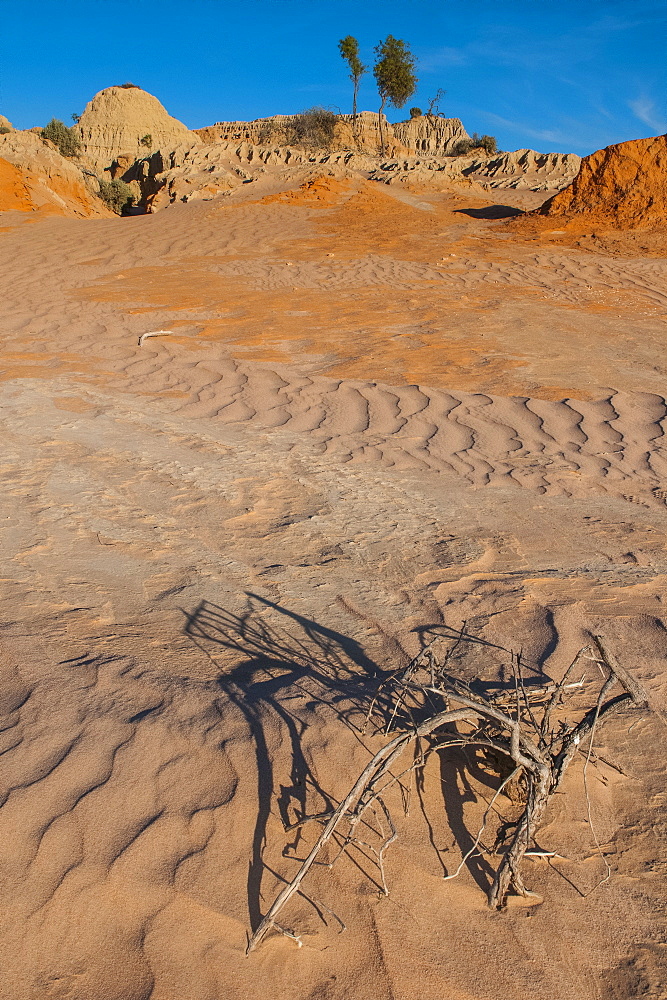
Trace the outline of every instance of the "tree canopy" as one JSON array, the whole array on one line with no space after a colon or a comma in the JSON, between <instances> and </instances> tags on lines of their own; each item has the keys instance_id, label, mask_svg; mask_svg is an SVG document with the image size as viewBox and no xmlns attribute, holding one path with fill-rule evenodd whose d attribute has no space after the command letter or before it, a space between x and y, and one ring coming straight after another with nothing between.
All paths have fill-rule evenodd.
<instances>
[{"instance_id":1,"label":"tree canopy","mask_svg":"<svg viewBox=\"0 0 667 1000\"><path fill-rule=\"evenodd\" d=\"M375 51L378 58L373 70L382 103L382 109L388 103L397 108L401 108L414 93L417 85L417 78L415 72L416 60L406 43L399 39L395 39L390 33L385 40L376 46Z\"/></svg>"},{"instance_id":2,"label":"tree canopy","mask_svg":"<svg viewBox=\"0 0 667 1000\"><path fill-rule=\"evenodd\" d=\"M400 109L414 93L417 86L417 78L415 72L416 59L405 42L390 35L375 47L377 58L373 71L381 101L379 112L379 122L381 137L381 152L384 153L384 142L382 126L382 113L387 103Z\"/></svg>"},{"instance_id":3,"label":"tree canopy","mask_svg":"<svg viewBox=\"0 0 667 1000\"><path fill-rule=\"evenodd\" d=\"M359 57L359 44L356 38L349 35L339 41L339 50L342 57L348 64L350 71L350 78L353 82L354 87L353 92L353 117L356 122L357 110L357 98L360 78L368 70Z\"/></svg>"}]
</instances>

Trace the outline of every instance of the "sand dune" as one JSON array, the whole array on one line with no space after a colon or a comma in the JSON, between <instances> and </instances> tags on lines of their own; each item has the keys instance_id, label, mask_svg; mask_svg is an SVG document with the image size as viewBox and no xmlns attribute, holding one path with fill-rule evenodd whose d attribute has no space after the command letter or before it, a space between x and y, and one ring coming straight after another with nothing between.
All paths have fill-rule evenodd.
<instances>
[{"instance_id":1,"label":"sand dune","mask_svg":"<svg viewBox=\"0 0 667 1000\"><path fill-rule=\"evenodd\" d=\"M88 1000L203 1000L281 996L302 999L433 996L485 1000L518 995L569 1000L660 996L663 986L664 761L667 543L663 258L587 251L562 234L520 236L473 198L370 190L354 183L314 206L302 190L286 200L278 187L128 220L1 219L3 483L0 775L1 997ZM305 947L277 934L246 959L246 936L312 841L313 831L285 833L283 823L336 802L383 738L362 733L363 716L380 677L418 649L425 630L464 623L472 636L523 650L529 668L558 678L578 648L598 632L648 687L653 711L644 718L621 714L600 733L588 789L596 833L613 873L609 881L589 825L579 762L546 820L541 843L568 860L527 862L530 885L546 902L492 914L484 905L490 862L474 858L458 880L443 882L465 853L495 786L462 756L431 758L407 815L392 801L400 836L386 856L390 897L379 896L376 870L361 849L333 869L320 868L286 917ZM501 666L502 655L471 644L466 667ZM174 330L138 344L142 333Z\"/></svg>"}]
</instances>

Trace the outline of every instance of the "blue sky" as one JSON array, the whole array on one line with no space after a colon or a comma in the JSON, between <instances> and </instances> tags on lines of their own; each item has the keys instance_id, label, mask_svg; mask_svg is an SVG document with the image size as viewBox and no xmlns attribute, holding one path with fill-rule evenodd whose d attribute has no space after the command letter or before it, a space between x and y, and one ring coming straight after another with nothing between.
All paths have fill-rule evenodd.
<instances>
[{"instance_id":1,"label":"blue sky","mask_svg":"<svg viewBox=\"0 0 667 1000\"><path fill-rule=\"evenodd\" d=\"M350 33L359 39L363 61L372 65L374 45L389 33L408 42L418 60L419 88L403 112L388 109L391 121L406 117L409 105L425 106L440 86L447 91L441 109L449 116L461 118L467 130L495 135L502 149L531 148L584 154L611 143L667 132L667 0L383 0L158 0L154 3L117 0L0 0L0 111L20 129L42 124L54 116L68 122L99 89L131 80L157 96L169 112L193 128L223 120L246 119L296 111L318 104L349 112L352 90L337 49L338 39ZM375 110L379 104L371 72L361 82L359 108Z\"/></svg>"}]
</instances>

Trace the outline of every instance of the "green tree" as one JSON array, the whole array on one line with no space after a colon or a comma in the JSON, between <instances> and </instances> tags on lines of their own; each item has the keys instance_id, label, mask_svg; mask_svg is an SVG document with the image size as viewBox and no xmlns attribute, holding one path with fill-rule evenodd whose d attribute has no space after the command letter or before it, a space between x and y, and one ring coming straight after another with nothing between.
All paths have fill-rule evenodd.
<instances>
[{"instance_id":1,"label":"green tree","mask_svg":"<svg viewBox=\"0 0 667 1000\"><path fill-rule=\"evenodd\" d=\"M41 131L41 137L50 141L56 145L62 156L69 157L76 156L80 151L81 145L78 136L74 130L69 128L61 121L54 118Z\"/></svg>"},{"instance_id":2,"label":"green tree","mask_svg":"<svg viewBox=\"0 0 667 1000\"><path fill-rule=\"evenodd\" d=\"M381 149L381 155L384 155L385 144L382 120L384 109L387 104L400 109L414 93L417 85L415 70L416 60L405 42L394 38L390 33L384 41L379 43L375 49L377 60L373 70L381 102L379 110L379 122Z\"/></svg>"},{"instance_id":3,"label":"green tree","mask_svg":"<svg viewBox=\"0 0 667 1000\"><path fill-rule=\"evenodd\" d=\"M366 73L367 68L360 59L358 41L353 36L349 35L339 41L339 50L342 57L348 64L350 71L350 78L353 83L353 126L356 125L357 113L357 99L360 80L362 76Z\"/></svg>"}]
</instances>

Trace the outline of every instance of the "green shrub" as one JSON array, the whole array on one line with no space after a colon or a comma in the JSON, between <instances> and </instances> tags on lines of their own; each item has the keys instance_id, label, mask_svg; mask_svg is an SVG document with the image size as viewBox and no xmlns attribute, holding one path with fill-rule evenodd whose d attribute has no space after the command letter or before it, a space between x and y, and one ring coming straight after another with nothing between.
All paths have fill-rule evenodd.
<instances>
[{"instance_id":1,"label":"green shrub","mask_svg":"<svg viewBox=\"0 0 667 1000\"><path fill-rule=\"evenodd\" d=\"M53 118L41 132L41 137L50 141L58 148L61 154L66 157L72 157L77 155L80 151L81 145L78 136L73 130L69 128L61 121Z\"/></svg>"},{"instance_id":2,"label":"green shrub","mask_svg":"<svg viewBox=\"0 0 667 1000\"><path fill-rule=\"evenodd\" d=\"M480 136L475 132L472 137L458 140L453 147L449 155L458 156L468 155L476 150L482 150L488 155L494 155L498 152L497 143L495 137L487 135Z\"/></svg>"},{"instance_id":3,"label":"green shrub","mask_svg":"<svg viewBox=\"0 0 667 1000\"><path fill-rule=\"evenodd\" d=\"M112 211L119 215L127 214L135 201L135 196L130 186L120 179L116 179L109 181L99 178L99 196Z\"/></svg>"},{"instance_id":4,"label":"green shrub","mask_svg":"<svg viewBox=\"0 0 667 1000\"><path fill-rule=\"evenodd\" d=\"M147 148L151 148L153 143L152 134L146 134L139 140L139 144Z\"/></svg>"},{"instance_id":5,"label":"green shrub","mask_svg":"<svg viewBox=\"0 0 667 1000\"><path fill-rule=\"evenodd\" d=\"M487 155L494 155L499 152L496 139L492 136L484 134L479 138L479 146L484 149Z\"/></svg>"},{"instance_id":6,"label":"green shrub","mask_svg":"<svg viewBox=\"0 0 667 1000\"><path fill-rule=\"evenodd\" d=\"M119 89L141 89L139 86L134 84L130 82L126 82L126 83L119 85L118 84Z\"/></svg>"},{"instance_id":7,"label":"green shrub","mask_svg":"<svg viewBox=\"0 0 667 1000\"><path fill-rule=\"evenodd\" d=\"M415 106L409 109L410 117L413 118L421 117L423 113L421 108Z\"/></svg>"},{"instance_id":8,"label":"green shrub","mask_svg":"<svg viewBox=\"0 0 667 1000\"><path fill-rule=\"evenodd\" d=\"M286 144L300 146L307 149L323 149L327 150L332 149L338 117L335 113L322 107L316 106L295 115L286 122Z\"/></svg>"},{"instance_id":9,"label":"green shrub","mask_svg":"<svg viewBox=\"0 0 667 1000\"><path fill-rule=\"evenodd\" d=\"M7 134L9 133L13 130L5 126L0 126L0 134Z\"/></svg>"},{"instance_id":10,"label":"green shrub","mask_svg":"<svg viewBox=\"0 0 667 1000\"><path fill-rule=\"evenodd\" d=\"M472 139L468 138L462 138L453 145L450 151L450 155L455 156L461 156L469 154L474 147Z\"/></svg>"}]
</instances>

